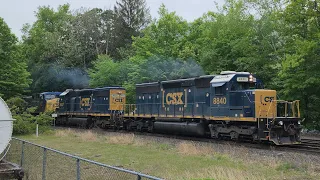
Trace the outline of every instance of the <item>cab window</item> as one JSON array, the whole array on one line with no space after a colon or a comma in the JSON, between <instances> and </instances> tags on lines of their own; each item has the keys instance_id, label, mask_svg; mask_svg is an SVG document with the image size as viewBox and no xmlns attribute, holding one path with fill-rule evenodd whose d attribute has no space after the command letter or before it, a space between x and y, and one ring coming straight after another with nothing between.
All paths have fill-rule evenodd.
<instances>
[{"instance_id":1,"label":"cab window","mask_svg":"<svg viewBox=\"0 0 320 180\"><path fill-rule=\"evenodd\" d=\"M223 86L218 86L220 87L215 87L215 95L223 95L224 94L224 90Z\"/></svg>"},{"instance_id":2,"label":"cab window","mask_svg":"<svg viewBox=\"0 0 320 180\"><path fill-rule=\"evenodd\" d=\"M49 95L45 95L45 99L47 100L54 99L56 96L52 94L47 94Z\"/></svg>"},{"instance_id":3,"label":"cab window","mask_svg":"<svg viewBox=\"0 0 320 180\"><path fill-rule=\"evenodd\" d=\"M247 83L238 83L238 87L237 90L244 90L251 89L255 89L255 83L249 83L245 82Z\"/></svg>"}]
</instances>

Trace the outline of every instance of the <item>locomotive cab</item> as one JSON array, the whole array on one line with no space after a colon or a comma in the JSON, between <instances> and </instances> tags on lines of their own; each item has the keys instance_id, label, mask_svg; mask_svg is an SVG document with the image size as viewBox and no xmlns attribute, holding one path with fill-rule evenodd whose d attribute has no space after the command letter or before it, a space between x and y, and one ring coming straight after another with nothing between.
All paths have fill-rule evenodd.
<instances>
[{"instance_id":1,"label":"locomotive cab","mask_svg":"<svg viewBox=\"0 0 320 180\"><path fill-rule=\"evenodd\" d=\"M44 92L40 94L39 111L42 112L53 112L58 108L59 100L59 95L62 93L60 92Z\"/></svg>"},{"instance_id":2,"label":"locomotive cab","mask_svg":"<svg viewBox=\"0 0 320 180\"><path fill-rule=\"evenodd\" d=\"M226 119L237 120L252 121L254 117L254 107L252 103L255 100L250 96L254 91L256 89L263 88L262 83L258 80L251 74L247 72L224 71L219 75L215 76L211 81L211 99L212 97L211 106L211 115L215 117L223 117Z\"/></svg>"},{"instance_id":3,"label":"locomotive cab","mask_svg":"<svg viewBox=\"0 0 320 180\"><path fill-rule=\"evenodd\" d=\"M270 141L278 145L300 143L300 132L302 128L300 122L299 101L290 102L277 100L277 95L275 90L264 89L263 85L260 80L256 79L255 76L247 72L240 72L228 71L222 73L211 80L211 94L212 98L211 107L211 117L215 120L222 120L224 125L213 125L209 126L212 136L216 136L224 134L236 139L240 136L250 136L256 140L265 140Z\"/></svg>"}]
</instances>

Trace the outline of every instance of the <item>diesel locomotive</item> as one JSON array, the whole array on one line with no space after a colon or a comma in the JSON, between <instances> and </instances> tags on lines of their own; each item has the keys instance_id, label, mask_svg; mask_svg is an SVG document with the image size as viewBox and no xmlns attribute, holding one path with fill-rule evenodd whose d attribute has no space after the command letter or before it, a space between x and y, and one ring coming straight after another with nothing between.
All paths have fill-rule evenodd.
<instances>
[{"instance_id":1,"label":"diesel locomotive","mask_svg":"<svg viewBox=\"0 0 320 180\"><path fill-rule=\"evenodd\" d=\"M275 90L264 89L263 83L252 74L247 72L224 71L217 75L210 75L191 78L140 84L136 84L136 104L126 104L126 92L124 88L120 87L110 87L90 89L74 90L67 90L60 94L56 112L53 115L56 124L67 125L82 125L88 128L95 126L106 128L153 132L184 134L195 136L205 136L215 138L248 139L255 141L270 141L277 145L292 144L300 143L301 122L299 106L299 100L290 102L282 100L278 100L277 95Z\"/></svg>"}]
</instances>

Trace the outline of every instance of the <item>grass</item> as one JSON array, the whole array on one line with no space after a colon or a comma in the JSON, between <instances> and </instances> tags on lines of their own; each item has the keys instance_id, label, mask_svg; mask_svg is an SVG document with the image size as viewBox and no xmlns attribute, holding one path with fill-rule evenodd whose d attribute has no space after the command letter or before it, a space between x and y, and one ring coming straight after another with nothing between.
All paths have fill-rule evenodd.
<instances>
[{"instance_id":1,"label":"grass","mask_svg":"<svg viewBox=\"0 0 320 180\"><path fill-rule=\"evenodd\" d=\"M161 142L154 139L141 138L132 134L112 133L105 135L99 135L91 131L76 131L70 130L57 130L53 133L39 136L38 138L32 135L18 137L39 144L54 148L59 150L110 165L121 167L168 179L241 179L319 179L320 175L318 166L320 165L308 162L302 165L296 165L277 157L265 157L252 154L250 149L244 147L240 148L236 148L230 145L218 150L211 144L186 141L179 141L175 143Z\"/></svg>"}]
</instances>

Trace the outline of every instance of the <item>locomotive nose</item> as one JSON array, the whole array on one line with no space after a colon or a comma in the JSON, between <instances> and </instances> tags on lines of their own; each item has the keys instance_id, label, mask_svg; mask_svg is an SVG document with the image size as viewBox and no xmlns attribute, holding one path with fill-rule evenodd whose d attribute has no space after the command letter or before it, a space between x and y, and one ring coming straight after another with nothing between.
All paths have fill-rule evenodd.
<instances>
[{"instance_id":1,"label":"locomotive nose","mask_svg":"<svg viewBox=\"0 0 320 180\"><path fill-rule=\"evenodd\" d=\"M300 117L295 112L300 110L295 110L295 106L296 102L281 101L276 99L276 90L255 90L255 116L257 120L260 131L262 137L265 136L267 140L271 141L276 144L279 145L291 144L295 144L300 142L300 133L302 128L300 124Z\"/></svg>"},{"instance_id":2,"label":"locomotive nose","mask_svg":"<svg viewBox=\"0 0 320 180\"><path fill-rule=\"evenodd\" d=\"M255 114L256 118L272 118L276 117L277 111L276 95L276 91L274 90L256 90L254 91L255 97Z\"/></svg>"}]
</instances>

